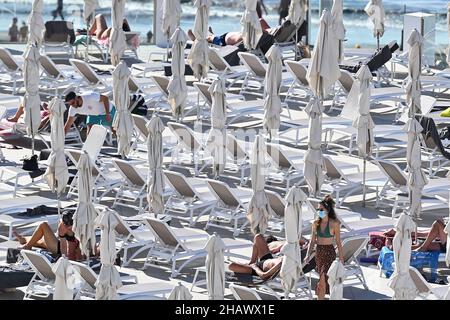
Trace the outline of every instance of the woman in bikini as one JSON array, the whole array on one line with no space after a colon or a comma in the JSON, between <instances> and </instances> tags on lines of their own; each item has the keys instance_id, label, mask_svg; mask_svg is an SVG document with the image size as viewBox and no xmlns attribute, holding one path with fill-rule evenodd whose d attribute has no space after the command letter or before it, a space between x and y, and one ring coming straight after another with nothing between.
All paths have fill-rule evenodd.
<instances>
[{"instance_id":1,"label":"woman in bikini","mask_svg":"<svg viewBox=\"0 0 450 320\"><path fill-rule=\"evenodd\" d=\"M328 195L320 202L318 210L318 217L314 222L312 228L312 234L305 260L305 262L309 261L312 255L313 250L315 249L316 270L320 276L316 289L318 300L323 300L326 293L329 293L328 277L327 274L331 265L336 258L335 244L338 247L339 259L342 263L344 262L342 245L340 237L340 223L334 210L334 200Z\"/></svg>"},{"instance_id":2,"label":"woman in bikini","mask_svg":"<svg viewBox=\"0 0 450 320\"><path fill-rule=\"evenodd\" d=\"M94 35L97 39L101 40L105 40L109 38L112 28L107 26L106 20L104 16L102 14L98 14L97 16L96 14L95 20L91 27L89 31L89 35ZM122 27L123 31L127 32L131 31L128 21L124 17Z\"/></svg>"},{"instance_id":3,"label":"woman in bikini","mask_svg":"<svg viewBox=\"0 0 450 320\"><path fill-rule=\"evenodd\" d=\"M31 237L26 237L19 234L14 229L14 234L21 245L18 249L23 249L30 250L34 247L45 249L49 251L53 255L57 257L61 256L63 254L70 260L79 261L84 259L79 246L79 241L76 237L72 229L73 221L71 218L67 219L63 218L59 223L57 233L57 237L47 222L42 222L35 230ZM95 253L97 256L99 253L98 246L96 246Z\"/></svg>"}]
</instances>

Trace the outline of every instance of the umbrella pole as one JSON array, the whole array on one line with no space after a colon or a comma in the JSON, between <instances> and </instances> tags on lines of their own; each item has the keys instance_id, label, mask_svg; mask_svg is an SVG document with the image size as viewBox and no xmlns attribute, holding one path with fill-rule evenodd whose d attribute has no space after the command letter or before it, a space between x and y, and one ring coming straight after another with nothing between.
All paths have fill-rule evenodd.
<instances>
[{"instance_id":1,"label":"umbrella pole","mask_svg":"<svg viewBox=\"0 0 450 320\"><path fill-rule=\"evenodd\" d=\"M166 62L169 62L169 42L170 40L169 35L169 31L167 34L166 52Z\"/></svg>"},{"instance_id":2,"label":"umbrella pole","mask_svg":"<svg viewBox=\"0 0 450 320\"><path fill-rule=\"evenodd\" d=\"M295 61L297 61L298 55L298 51L297 53L298 49L298 26L295 27L297 27L296 30L297 30L295 36Z\"/></svg>"},{"instance_id":3,"label":"umbrella pole","mask_svg":"<svg viewBox=\"0 0 450 320\"><path fill-rule=\"evenodd\" d=\"M365 207L366 201L366 157L364 157L363 164L363 202L362 206Z\"/></svg>"},{"instance_id":4,"label":"umbrella pole","mask_svg":"<svg viewBox=\"0 0 450 320\"><path fill-rule=\"evenodd\" d=\"M377 49L381 48L380 47L380 36L378 32L377 33Z\"/></svg>"}]
</instances>

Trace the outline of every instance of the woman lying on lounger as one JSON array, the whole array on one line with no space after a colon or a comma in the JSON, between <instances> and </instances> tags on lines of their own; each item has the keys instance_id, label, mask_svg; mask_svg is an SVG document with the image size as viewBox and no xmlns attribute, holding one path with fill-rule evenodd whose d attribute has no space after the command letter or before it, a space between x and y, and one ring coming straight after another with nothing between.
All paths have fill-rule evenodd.
<instances>
[{"instance_id":1,"label":"woman lying on lounger","mask_svg":"<svg viewBox=\"0 0 450 320\"><path fill-rule=\"evenodd\" d=\"M42 102L41 105L41 123L39 127L39 129L43 127L44 125L48 123L50 113L48 109L48 105L46 102ZM16 112L12 117L8 117L6 121L16 123L21 119L25 112L24 105L22 104L21 103Z\"/></svg>"},{"instance_id":2,"label":"woman lying on lounger","mask_svg":"<svg viewBox=\"0 0 450 320\"><path fill-rule=\"evenodd\" d=\"M277 253L280 251L285 242L276 240L274 237L270 237L266 240L263 235L259 234L254 236L253 245L252 256L249 263L247 264L238 263L234 262L229 265L230 270L236 273L247 274L251 274L255 276L259 276L262 280L267 280L274 276L280 269L282 264L283 256L274 258L272 254ZM306 255L307 240L302 238L299 242L300 246L304 249Z\"/></svg>"},{"instance_id":3,"label":"woman lying on lounger","mask_svg":"<svg viewBox=\"0 0 450 320\"><path fill-rule=\"evenodd\" d=\"M425 238L425 241L421 243L417 243L412 245L412 249L416 251L439 251L442 253L446 253L446 246L447 234L444 229L445 229L445 224L442 218L434 221L430 230L428 231L417 232L417 234L413 232L412 235L413 239L418 238ZM386 237L386 245L389 249L393 250L392 242L394 235L395 237L396 231L393 229L391 229L384 233Z\"/></svg>"},{"instance_id":4,"label":"woman lying on lounger","mask_svg":"<svg viewBox=\"0 0 450 320\"><path fill-rule=\"evenodd\" d=\"M14 229L14 234L21 245L18 249L23 249L30 250L34 247L45 249L51 252L51 254L57 257L61 256L63 254L70 260L79 261L85 259L81 252L79 245L79 241L76 237L72 229L73 223L72 214L69 210L63 213L63 214L58 226L57 237L47 222L42 222L36 229L31 237L25 237L19 234ZM95 251L95 255L99 255L99 249L96 245Z\"/></svg>"}]
</instances>

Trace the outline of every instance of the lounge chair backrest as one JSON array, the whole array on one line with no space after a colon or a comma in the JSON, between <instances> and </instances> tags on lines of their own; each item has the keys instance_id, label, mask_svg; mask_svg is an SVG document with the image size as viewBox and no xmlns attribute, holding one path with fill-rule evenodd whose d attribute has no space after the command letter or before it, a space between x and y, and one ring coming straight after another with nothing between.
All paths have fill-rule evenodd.
<instances>
[{"instance_id":1,"label":"lounge chair backrest","mask_svg":"<svg viewBox=\"0 0 450 320\"><path fill-rule=\"evenodd\" d=\"M341 179L344 177L340 171L335 165L329 157L325 156L324 155L324 159L326 174L328 177L334 180L337 179Z\"/></svg>"},{"instance_id":2,"label":"lounge chair backrest","mask_svg":"<svg viewBox=\"0 0 450 320\"><path fill-rule=\"evenodd\" d=\"M390 181L390 182L396 186L405 187L407 186L407 179L403 172L401 170L395 163L388 161L382 160L378 160L377 163L378 163L380 168L385 174Z\"/></svg>"},{"instance_id":3,"label":"lounge chair backrest","mask_svg":"<svg viewBox=\"0 0 450 320\"><path fill-rule=\"evenodd\" d=\"M238 56L239 56L241 61L252 73L258 77L264 78L266 74L266 68L259 58L255 55L251 53L243 52L238 52Z\"/></svg>"},{"instance_id":4,"label":"lounge chair backrest","mask_svg":"<svg viewBox=\"0 0 450 320\"><path fill-rule=\"evenodd\" d=\"M357 237L353 237L347 238L342 241L343 254L344 258L344 263L346 263L354 257L356 258L360 253L366 246L369 240L369 237L365 236L359 236Z\"/></svg>"},{"instance_id":5,"label":"lounge chair backrest","mask_svg":"<svg viewBox=\"0 0 450 320\"><path fill-rule=\"evenodd\" d=\"M156 75L152 75L151 78L152 80L161 92L162 93L163 93L167 98L169 94L168 89L169 82L169 78L165 76Z\"/></svg>"},{"instance_id":6,"label":"lounge chair backrest","mask_svg":"<svg viewBox=\"0 0 450 320\"><path fill-rule=\"evenodd\" d=\"M133 77L130 76L129 79L128 84L130 92L133 93L138 92L140 90L139 86L136 82Z\"/></svg>"},{"instance_id":7,"label":"lounge chair backrest","mask_svg":"<svg viewBox=\"0 0 450 320\"><path fill-rule=\"evenodd\" d=\"M6 49L2 47L0 47L0 59L4 66L10 71L17 71L21 68L20 67L16 62L9 51Z\"/></svg>"},{"instance_id":8,"label":"lounge chair backrest","mask_svg":"<svg viewBox=\"0 0 450 320\"><path fill-rule=\"evenodd\" d=\"M82 150L87 152L90 157L92 161L96 161L99 154L103 145L107 135L107 130L104 126L98 125L93 125L83 145Z\"/></svg>"},{"instance_id":9,"label":"lounge chair backrest","mask_svg":"<svg viewBox=\"0 0 450 320\"><path fill-rule=\"evenodd\" d=\"M76 167L78 163L82 153L83 153L83 151L75 149L66 149L65 152L66 154L69 158L74 164ZM95 177L99 175L99 171L97 169L96 165L93 165L92 168L92 176Z\"/></svg>"},{"instance_id":10,"label":"lounge chair backrest","mask_svg":"<svg viewBox=\"0 0 450 320\"><path fill-rule=\"evenodd\" d=\"M220 55L217 49L213 48L209 48L208 54L209 60L210 63L213 69L218 71L222 71L222 72L230 69L230 67L226 60L221 56Z\"/></svg>"},{"instance_id":11,"label":"lounge chair backrest","mask_svg":"<svg viewBox=\"0 0 450 320\"><path fill-rule=\"evenodd\" d=\"M181 244L176 237L168 225L164 222L160 220L151 218L146 218L146 220L145 220L148 224L150 228L154 233L157 238L166 246L175 247Z\"/></svg>"},{"instance_id":12,"label":"lounge chair backrest","mask_svg":"<svg viewBox=\"0 0 450 320\"><path fill-rule=\"evenodd\" d=\"M301 63L297 61L285 60L286 67L287 69L294 77L298 81L303 85L308 86L308 82L306 77L307 71L306 67Z\"/></svg>"},{"instance_id":13,"label":"lounge chair backrest","mask_svg":"<svg viewBox=\"0 0 450 320\"><path fill-rule=\"evenodd\" d=\"M146 185L146 181L142 177L133 165L126 161L118 159L112 159L113 163L116 168L121 172L123 177L131 184L134 186L138 187L142 187Z\"/></svg>"},{"instance_id":14,"label":"lounge chair backrest","mask_svg":"<svg viewBox=\"0 0 450 320\"><path fill-rule=\"evenodd\" d=\"M45 24L44 41L52 43L66 43L73 44L75 40L75 33L72 21L46 21Z\"/></svg>"},{"instance_id":15,"label":"lounge chair backrest","mask_svg":"<svg viewBox=\"0 0 450 320\"><path fill-rule=\"evenodd\" d=\"M244 149L242 149L237 140L235 136L231 134L227 134L227 149L236 161L237 160L243 160L248 158L248 156Z\"/></svg>"},{"instance_id":16,"label":"lounge chair backrest","mask_svg":"<svg viewBox=\"0 0 450 320\"><path fill-rule=\"evenodd\" d=\"M41 280L55 280L55 275L53 271L52 272L52 267L50 263L45 256L37 252L29 250L21 250L21 253L24 258L29 264L30 266L35 272Z\"/></svg>"},{"instance_id":17,"label":"lounge chair backrest","mask_svg":"<svg viewBox=\"0 0 450 320\"><path fill-rule=\"evenodd\" d=\"M39 60L41 66L44 70L46 74L54 78L57 78L61 76L61 73L57 68L53 61L46 55L41 55L39 59Z\"/></svg>"},{"instance_id":18,"label":"lounge chair backrest","mask_svg":"<svg viewBox=\"0 0 450 320\"><path fill-rule=\"evenodd\" d=\"M284 217L285 205L284 199L282 199L280 195L277 193L273 191L269 190L265 190L265 192L267 196L269 204L272 209L278 217Z\"/></svg>"},{"instance_id":19,"label":"lounge chair backrest","mask_svg":"<svg viewBox=\"0 0 450 320\"><path fill-rule=\"evenodd\" d=\"M280 168L285 169L290 169L292 166L292 164L286 156L280 146L275 144L269 143L266 144L267 152L271 158L275 161Z\"/></svg>"},{"instance_id":20,"label":"lounge chair backrest","mask_svg":"<svg viewBox=\"0 0 450 320\"><path fill-rule=\"evenodd\" d=\"M231 283L229 287L236 300L262 300L260 296L259 296L257 292L249 288L232 284Z\"/></svg>"},{"instance_id":21,"label":"lounge chair backrest","mask_svg":"<svg viewBox=\"0 0 450 320\"><path fill-rule=\"evenodd\" d=\"M410 266L409 268L409 272L412 279L420 295L421 294L426 294L431 292L430 288L427 281L424 278L420 273L415 267Z\"/></svg>"},{"instance_id":22,"label":"lounge chair backrest","mask_svg":"<svg viewBox=\"0 0 450 320\"><path fill-rule=\"evenodd\" d=\"M341 68L341 74L338 80L342 86L346 93L349 93L353 85L354 81L354 79L351 73L346 70L342 70Z\"/></svg>"},{"instance_id":23,"label":"lounge chair backrest","mask_svg":"<svg viewBox=\"0 0 450 320\"><path fill-rule=\"evenodd\" d=\"M200 146L200 144L194 135L190 128L182 124L173 122L168 122L167 124L168 126L177 137L179 142L181 143L187 148L191 151L193 151L197 150Z\"/></svg>"},{"instance_id":24,"label":"lounge chair backrest","mask_svg":"<svg viewBox=\"0 0 450 320\"><path fill-rule=\"evenodd\" d=\"M97 75L90 65L84 61L76 59L69 59L70 64L74 67L83 78L83 79L91 85L97 85L102 82L101 78Z\"/></svg>"},{"instance_id":25,"label":"lounge chair backrest","mask_svg":"<svg viewBox=\"0 0 450 320\"><path fill-rule=\"evenodd\" d=\"M140 135L142 135L146 140L147 138L149 133L147 127L147 119L144 117L139 115L133 114L132 115L135 127Z\"/></svg>"},{"instance_id":26,"label":"lounge chair backrest","mask_svg":"<svg viewBox=\"0 0 450 320\"><path fill-rule=\"evenodd\" d=\"M189 198L193 198L197 195L195 191L186 180L185 176L182 174L177 172L164 170L165 171L163 171L169 183L175 190L178 194L184 197Z\"/></svg>"},{"instance_id":27,"label":"lounge chair backrest","mask_svg":"<svg viewBox=\"0 0 450 320\"><path fill-rule=\"evenodd\" d=\"M215 180L208 179L207 181L208 185L213 193L214 194L216 195L217 199L227 206L232 207L234 208L239 206L240 202L236 197L231 191L227 184L223 182Z\"/></svg>"},{"instance_id":28,"label":"lounge chair backrest","mask_svg":"<svg viewBox=\"0 0 450 320\"><path fill-rule=\"evenodd\" d=\"M97 276L93 270L92 269L92 268L80 262L73 261L69 261L75 269L79 274L84 281L91 287L91 289L95 290L96 288L95 284L97 280Z\"/></svg>"},{"instance_id":29,"label":"lounge chair backrest","mask_svg":"<svg viewBox=\"0 0 450 320\"><path fill-rule=\"evenodd\" d=\"M108 209L109 213L114 215L116 218L118 223L117 224L115 228L116 233L121 236L127 237L128 236L132 233L132 231L128 226L127 224L123 219L118 212Z\"/></svg>"},{"instance_id":30,"label":"lounge chair backrest","mask_svg":"<svg viewBox=\"0 0 450 320\"><path fill-rule=\"evenodd\" d=\"M421 110L423 115L426 115L431 112L437 101L435 97L425 95L421 95L420 100L421 106Z\"/></svg>"},{"instance_id":31,"label":"lounge chair backrest","mask_svg":"<svg viewBox=\"0 0 450 320\"><path fill-rule=\"evenodd\" d=\"M209 106L211 107L212 105L212 97L210 92L209 91L209 84L202 83L198 82L196 82L192 85L197 88L198 92L200 93L202 97L208 105Z\"/></svg>"}]
</instances>

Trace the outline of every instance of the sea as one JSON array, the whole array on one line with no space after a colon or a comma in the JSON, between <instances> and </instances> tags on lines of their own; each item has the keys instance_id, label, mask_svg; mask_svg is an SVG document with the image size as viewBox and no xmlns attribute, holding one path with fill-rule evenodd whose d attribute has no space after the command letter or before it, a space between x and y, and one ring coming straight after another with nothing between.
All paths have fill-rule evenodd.
<instances>
[{"instance_id":1,"label":"sea","mask_svg":"<svg viewBox=\"0 0 450 320\"><path fill-rule=\"evenodd\" d=\"M421 12L436 14L436 26L435 39L428 40L436 47L437 52L443 51L449 42L449 35L447 29L447 0L410 0L406 1L396 0L383 0L386 16L385 34L381 39L381 44L396 40L400 43L402 38L403 18L404 13ZM369 48L376 47L376 40L372 35L372 25L364 11L367 0L344 0L344 23L346 30L346 47L353 47L357 46ZM213 0L213 4L210 10L209 22L215 34L222 34L229 31L240 31L240 19L244 10L244 0ZM153 29L153 0L129 0L126 4L126 16L133 30L140 31L142 41L146 41L146 34ZM0 34L5 35L14 16L18 18L20 26L26 20L31 8L32 0L0 0ZM73 22L76 29L84 27L82 16L83 0L64 0L64 9L65 19ZM193 27L195 15L195 9L192 1L182 1L182 11L181 26L185 31ZM264 17L270 26L278 26L278 10L279 0L263 0L268 10ZM311 12L311 34L310 43L314 43L317 33L319 22L319 0L310 0ZM104 14L107 20L108 25L110 25L111 0L99 0L100 5L96 12ZM52 19L51 13L56 7L56 0L45 0L44 20Z\"/></svg>"}]
</instances>

